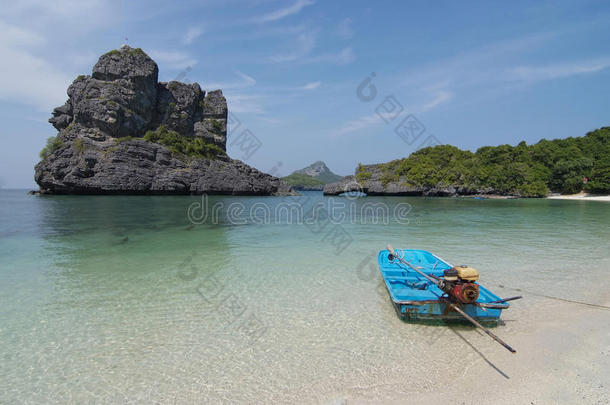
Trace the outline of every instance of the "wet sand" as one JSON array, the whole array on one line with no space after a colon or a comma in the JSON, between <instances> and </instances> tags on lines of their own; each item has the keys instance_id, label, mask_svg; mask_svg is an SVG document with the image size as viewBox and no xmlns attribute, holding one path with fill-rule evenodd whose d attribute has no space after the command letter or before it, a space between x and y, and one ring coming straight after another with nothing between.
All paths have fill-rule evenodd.
<instances>
[{"instance_id":1,"label":"wet sand","mask_svg":"<svg viewBox=\"0 0 610 405\"><path fill-rule=\"evenodd\" d=\"M348 387L344 393L329 403L343 404L360 403L395 403L428 404L448 403L469 404L606 404L610 393L610 326L610 309L565 302L539 297L527 297L514 305L504 318L512 326L508 327L501 325L492 330L518 350L516 354L511 354L484 334L464 326L452 326L452 338L459 342L459 350L452 355L452 359L443 360L447 353L442 347L437 348L431 347L431 355L426 359L430 364L429 374L425 373L413 380L413 376L402 378L398 376L363 387ZM602 304L610 307L610 299L606 299ZM462 366L456 358L464 358ZM427 389L421 391L423 381ZM402 359L408 363L414 359ZM451 367L443 367L444 362Z\"/></svg>"}]
</instances>

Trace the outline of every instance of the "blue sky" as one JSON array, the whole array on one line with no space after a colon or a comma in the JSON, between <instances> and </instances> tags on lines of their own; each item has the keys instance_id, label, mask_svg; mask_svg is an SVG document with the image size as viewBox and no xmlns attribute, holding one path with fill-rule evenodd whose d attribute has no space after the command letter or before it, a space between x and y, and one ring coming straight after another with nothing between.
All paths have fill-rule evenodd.
<instances>
[{"instance_id":1,"label":"blue sky","mask_svg":"<svg viewBox=\"0 0 610 405\"><path fill-rule=\"evenodd\" d=\"M47 138L56 132L47 121L53 108L64 103L68 84L79 74L89 74L98 56L125 43L143 49L160 64L160 80L197 81L205 89L222 88L234 117L241 123L232 136L248 128L261 142L261 147L248 158L229 137L228 154L264 171L283 175L322 159L338 174L351 174L358 163L375 163L406 156L428 140L474 150L481 146L575 136L610 124L610 3L602 1L472 2L275 0L129 1L23 0L0 8L0 52L2 56L0 78L0 188L34 188L33 167ZM415 119L424 127L405 142L394 130L406 118ZM359 86L370 74L377 95L371 100L356 94ZM371 95L368 85L360 94Z\"/></svg>"}]
</instances>

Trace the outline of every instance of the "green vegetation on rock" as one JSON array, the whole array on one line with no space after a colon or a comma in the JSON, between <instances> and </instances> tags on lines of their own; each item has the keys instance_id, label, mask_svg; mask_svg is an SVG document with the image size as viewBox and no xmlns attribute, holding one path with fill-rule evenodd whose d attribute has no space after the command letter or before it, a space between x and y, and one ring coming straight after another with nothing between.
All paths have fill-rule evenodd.
<instances>
[{"instance_id":1,"label":"green vegetation on rock","mask_svg":"<svg viewBox=\"0 0 610 405\"><path fill-rule=\"evenodd\" d=\"M74 141L74 146L77 151L82 152L86 149L85 148L84 142L82 138L79 138Z\"/></svg>"},{"instance_id":2,"label":"green vegetation on rock","mask_svg":"<svg viewBox=\"0 0 610 405\"><path fill-rule=\"evenodd\" d=\"M139 54L140 55L147 56L145 52L140 48L128 48L126 52L131 55L135 55ZM121 51L117 49L116 49L109 51L102 56L105 56L120 55Z\"/></svg>"},{"instance_id":3,"label":"green vegetation on rock","mask_svg":"<svg viewBox=\"0 0 610 405\"><path fill-rule=\"evenodd\" d=\"M225 151L216 145L205 142L202 138L196 137L189 137L183 136L172 130L168 130L165 125L161 125L154 131L147 131L143 139L147 141L161 144L168 147L172 153L184 155L188 157L213 159L220 155L225 155Z\"/></svg>"},{"instance_id":4,"label":"green vegetation on rock","mask_svg":"<svg viewBox=\"0 0 610 405\"><path fill-rule=\"evenodd\" d=\"M63 144L61 140L56 137L49 137L47 140L45 147L42 149L39 155L41 159L44 159L55 151Z\"/></svg>"},{"instance_id":5,"label":"green vegetation on rock","mask_svg":"<svg viewBox=\"0 0 610 405\"><path fill-rule=\"evenodd\" d=\"M223 125L220 121L213 118L211 119L210 119L213 131L216 133L221 133L223 129Z\"/></svg>"},{"instance_id":6,"label":"green vegetation on rock","mask_svg":"<svg viewBox=\"0 0 610 405\"><path fill-rule=\"evenodd\" d=\"M116 49L112 49L114 50L111 50L104 54L103 56L109 56L116 55L120 55L120 51Z\"/></svg>"},{"instance_id":7,"label":"green vegetation on rock","mask_svg":"<svg viewBox=\"0 0 610 405\"><path fill-rule=\"evenodd\" d=\"M596 193L610 193L610 127L605 127L588 133L583 137L552 140L544 140L532 145L522 142L516 146L506 145L481 147L476 152L464 151L450 145L441 145L418 150L406 158L393 161L380 165L383 173L382 182L386 183L400 179L411 185L426 187L437 187L450 186L476 189L491 188L497 192L532 197L546 196L551 191L570 194L585 190ZM355 174L358 181L367 181L371 176L360 164ZM585 177L589 179L588 183L584 184Z\"/></svg>"},{"instance_id":8,"label":"green vegetation on rock","mask_svg":"<svg viewBox=\"0 0 610 405\"><path fill-rule=\"evenodd\" d=\"M140 138L139 138L131 136L127 136L123 137L115 138L114 141L119 144L124 142L133 141L131 140L142 139Z\"/></svg>"},{"instance_id":9,"label":"green vegetation on rock","mask_svg":"<svg viewBox=\"0 0 610 405\"><path fill-rule=\"evenodd\" d=\"M300 173L292 173L292 174L281 179L293 187L298 189L311 188L322 189L325 183L320 180L308 175Z\"/></svg>"},{"instance_id":10,"label":"green vegetation on rock","mask_svg":"<svg viewBox=\"0 0 610 405\"><path fill-rule=\"evenodd\" d=\"M370 179L372 175L370 172L366 171L363 165L359 163L359 164L356 170L356 178L358 182L365 182L365 181ZM392 162L386 164L390 165Z\"/></svg>"}]
</instances>

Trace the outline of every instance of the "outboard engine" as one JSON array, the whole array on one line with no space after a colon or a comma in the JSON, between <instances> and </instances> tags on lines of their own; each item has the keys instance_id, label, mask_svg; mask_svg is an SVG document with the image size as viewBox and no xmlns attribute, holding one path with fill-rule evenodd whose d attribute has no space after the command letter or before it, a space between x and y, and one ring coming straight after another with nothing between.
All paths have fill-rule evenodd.
<instances>
[{"instance_id":1,"label":"outboard engine","mask_svg":"<svg viewBox=\"0 0 610 405\"><path fill-rule=\"evenodd\" d=\"M450 269L444 270L442 288L444 291L462 303L475 303L479 296L479 286L475 283L478 279L478 271L472 267L466 266L456 266Z\"/></svg>"}]
</instances>

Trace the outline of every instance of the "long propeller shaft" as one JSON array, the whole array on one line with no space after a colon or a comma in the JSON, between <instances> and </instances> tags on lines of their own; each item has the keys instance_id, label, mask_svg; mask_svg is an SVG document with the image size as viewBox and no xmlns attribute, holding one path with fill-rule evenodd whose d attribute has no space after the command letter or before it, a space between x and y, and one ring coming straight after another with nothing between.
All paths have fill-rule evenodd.
<instances>
[{"instance_id":1,"label":"long propeller shaft","mask_svg":"<svg viewBox=\"0 0 610 405\"><path fill-rule=\"evenodd\" d=\"M447 300L447 304L466 319L478 328L484 331L488 335L512 353L516 353L516 350L514 349L489 330L483 326L476 320L472 317L466 313L457 305L448 301ZM434 284L438 286L442 289L442 280L438 280L426 274L415 267L400 257L396 255L395 251L391 245L387 245L387 249L391 255L410 268L421 275ZM517 299L516 297L511 299Z\"/></svg>"}]
</instances>

